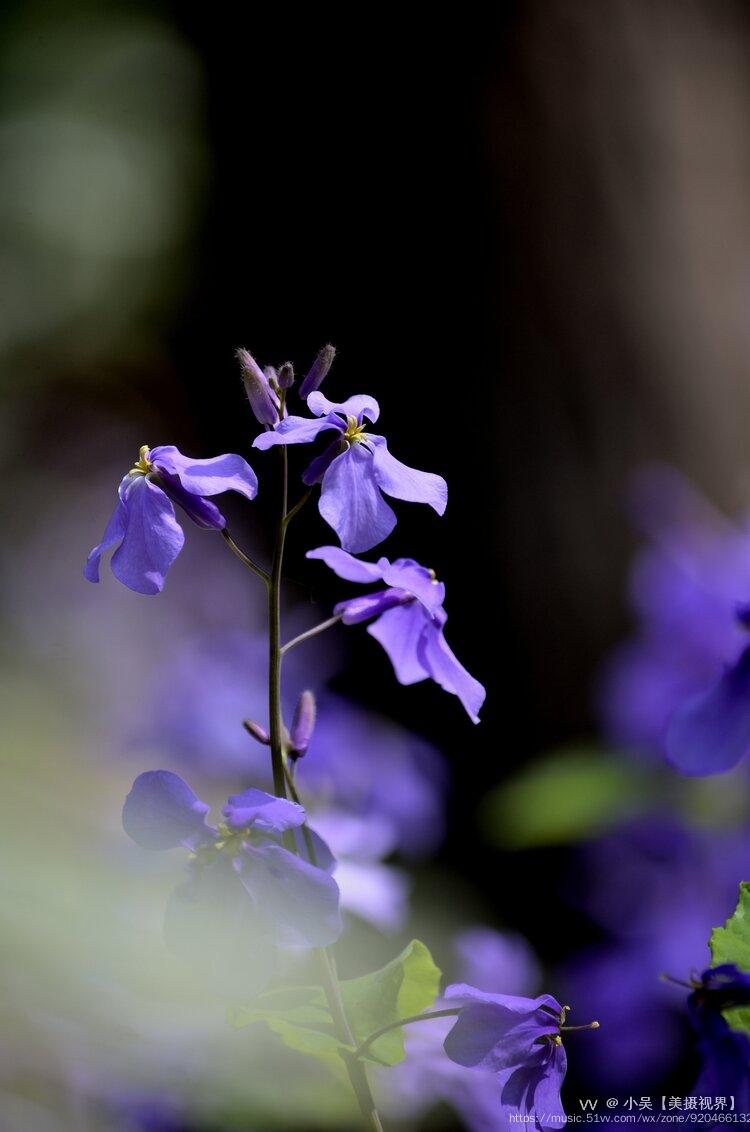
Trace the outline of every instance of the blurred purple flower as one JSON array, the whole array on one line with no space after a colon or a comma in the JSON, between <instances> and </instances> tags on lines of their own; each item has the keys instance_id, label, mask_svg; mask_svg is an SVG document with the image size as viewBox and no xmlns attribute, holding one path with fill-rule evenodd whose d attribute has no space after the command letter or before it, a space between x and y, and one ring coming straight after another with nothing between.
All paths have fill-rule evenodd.
<instances>
[{"instance_id":1,"label":"blurred purple flower","mask_svg":"<svg viewBox=\"0 0 750 1132\"><path fill-rule=\"evenodd\" d=\"M478 714L485 697L485 689L460 663L446 642L443 630L448 617L443 608L446 587L435 578L434 573L411 559L397 559L394 563L383 557L376 563L362 562L340 548L329 546L309 551L306 557L321 560L342 579L363 584L384 581L389 588L340 602L333 611L348 625L375 618L367 630L383 647L391 660L398 682L407 685L431 678L445 690L457 696L474 723L480 722Z\"/></svg>"},{"instance_id":2,"label":"blurred purple flower","mask_svg":"<svg viewBox=\"0 0 750 1132\"><path fill-rule=\"evenodd\" d=\"M736 966L727 964L703 971L699 984L687 1000L691 1019L698 1036L698 1046L702 1061L701 1069L692 1094L697 1097L732 1097L735 1110L740 1113L750 1113L750 1040L745 1033L732 1030L722 1014L725 1009L750 1005L750 974L740 972Z\"/></svg>"},{"instance_id":3,"label":"blurred purple flower","mask_svg":"<svg viewBox=\"0 0 750 1132\"><path fill-rule=\"evenodd\" d=\"M750 746L750 652L740 603L747 602L750 589L750 528L735 527L714 511L677 473L666 467L645 471L636 481L631 502L635 520L650 542L636 560L631 577L631 601L640 623L636 636L616 652L603 672L599 695L600 709L606 732L613 741L637 751L666 753L672 765L683 773L702 775L726 770L737 763Z\"/></svg>"},{"instance_id":4,"label":"blurred purple flower","mask_svg":"<svg viewBox=\"0 0 750 1132\"><path fill-rule=\"evenodd\" d=\"M457 984L446 988L445 997L448 1003L460 1003L461 1009L457 1019L444 1041L445 1052L452 1061L469 1068L489 1071L496 1077L501 1088L501 1110L511 1123L514 1115L521 1114L523 1122L539 1129L560 1126L565 1120L560 1094L567 1067L567 1060L559 1029L565 1023L566 1011L551 995L543 995L535 999L483 992L466 984Z\"/></svg>"},{"instance_id":5,"label":"blurred purple flower","mask_svg":"<svg viewBox=\"0 0 750 1132\"><path fill-rule=\"evenodd\" d=\"M176 521L174 503L178 504L197 525L205 529L222 530L226 522L218 508L207 497L233 490L252 500L257 493L257 479L248 464L239 455L227 454L210 459L194 460L184 456L173 446L161 446L151 449L144 445L140 451L139 460L121 482L118 490L119 500L106 528L101 542L90 551L84 571L87 581L98 582L102 554L119 544L112 557L111 568L116 578L135 592L151 595L162 591L167 573L184 545L184 533Z\"/></svg>"},{"instance_id":6,"label":"blurred purple flower","mask_svg":"<svg viewBox=\"0 0 750 1132\"><path fill-rule=\"evenodd\" d=\"M583 1011L602 1020L602 1028L596 1042L584 1043L578 1056L598 1087L616 1089L642 1088L657 1084L676 1063L684 1046L685 1029L680 1001L674 987L659 978L663 972L678 974L703 967L712 926L721 922L736 899L737 886L750 858L750 833L688 828L663 813L648 819L640 819L583 847L572 870L570 886L576 902L609 936L604 942L569 959L557 977L564 994Z\"/></svg>"},{"instance_id":7,"label":"blurred purple flower","mask_svg":"<svg viewBox=\"0 0 750 1132\"><path fill-rule=\"evenodd\" d=\"M271 975L272 949L262 947L262 936L278 946L319 947L335 942L341 930L338 887L328 872L286 849L280 842L283 832L299 828L306 821L303 807L253 788L230 797L223 811L224 821L217 829L204 822L208 809L179 776L167 771L151 771L137 776L123 809L123 828L136 843L148 849L164 850L182 845L191 850L190 879L175 891L168 906L166 932L173 949L196 961L222 965L234 975L236 963L225 963L226 955L215 947L214 937L235 956L250 941L257 960L247 965L253 969L254 987L261 987ZM264 961L257 962L258 951L264 955ZM229 941L223 936L240 936Z\"/></svg>"},{"instance_id":8,"label":"blurred purple flower","mask_svg":"<svg viewBox=\"0 0 750 1132\"><path fill-rule=\"evenodd\" d=\"M265 450L272 446L310 443L323 431L333 430L337 435L322 455L315 458L303 474L303 481L309 485L321 482L319 513L337 533L344 548L355 553L369 550L388 536L396 524L396 516L383 497L383 493L397 499L429 504L441 516L447 506L447 485L440 476L408 467L390 455L385 437L368 433L365 419L373 423L379 418L379 407L375 400L365 395L357 395L342 403L331 402L319 392L311 392L306 403L316 417L290 416L279 422L274 430L261 433L254 441L254 447Z\"/></svg>"}]
</instances>

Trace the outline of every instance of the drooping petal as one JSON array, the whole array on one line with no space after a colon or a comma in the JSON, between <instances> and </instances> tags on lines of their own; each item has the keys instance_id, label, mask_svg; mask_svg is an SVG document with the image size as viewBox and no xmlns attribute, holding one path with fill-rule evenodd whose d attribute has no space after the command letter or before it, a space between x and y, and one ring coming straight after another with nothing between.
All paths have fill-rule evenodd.
<instances>
[{"instance_id":1,"label":"drooping petal","mask_svg":"<svg viewBox=\"0 0 750 1132\"><path fill-rule=\"evenodd\" d=\"M391 588L352 598L339 603L334 608L334 613L342 618L343 624L350 625L359 623L381 615L395 607L414 603L414 597L406 591Z\"/></svg>"},{"instance_id":2,"label":"drooping petal","mask_svg":"<svg viewBox=\"0 0 750 1132\"><path fill-rule=\"evenodd\" d=\"M500 1073L502 1086L501 1099L501 1112L507 1115L509 1124L515 1123L521 1115L524 1122L540 1130L558 1129L565 1124L566 1119L560 1096L560 1091L567 1065L566 1054L563 1045L556 1045L549 1049L539 1048L533 1064L520 1066L509 1073Z\"/></svg>"},{"instance_id":3,"label":"drooping petal","mask_svg":"<svg viewBox=\"0 0 750 1132\"><path fill-rule=\"evenodd\" d=\"M163 491L146 476L132 477L125 492L126 525L123 541L112 557L111 568L116 578L129 588L137 592L151 595L161 591L168 571L184 545L184 534L176 519L173 505Z\"/></svg>"},{"instance_id":4,"label":"drooping petal","mask_svg":"<svg viewBox=\"0 0 750 1132\"><path fill-rule=\"evenodd\" d=\"M483 1068L494 1072L534 1063L539 1052L539 1041L546 1036L556 1035L559 1030L559 1017L541 1007L556 1001L547 996L534 999L479 993L474 988L463 986L451 986L446 992L446 998L465 1001L455 1024L445 1039L444 1048L449 1058L459 1064L474 1068Z\"/></svg>"},{"instance_id":5,"label":"drooping petal","mask_svg":"<svg viewBox=\"0 0 750 1132\"><path fill-rule=\"evenodd\" d=\"M110 518L100 543L95 546L89 553L84 569L84 575L89 582L98 583L100 579L99 574L101 557L124 537L127 523L127 508L120 498Z\"/></svg>"},{"instance_id":6,"label":"drooping petal","mask_svg":"<svg viewBox=\"0 0 750 1132\"><path fill-rule=\"evenodd\" d=\"M470 984L460 983L447 986L444 993L444 998L465 1003L472 1002L487 1003L501 1007L505 1011L520 1015L524 1015L540 1010L558 1017L562 1012L562 1006L556 998L548 994L544 994L532 998L524 996L512 995L482 990Z\"/></svg>"},{"instance_id":7,"label":"drooping petal","mask_svg":"<svg viewBox=\"0 0 750 1132\"><path fill-rule=\"evenodd\" d=\"M383 565L382 579L389 585L407 590L414 595L431 613L442 607L445 598L445 586L436 580L434 573L412 559L398 559L389 564L382 558L377 565Z\"/></svg>"},{"instance_id":8,"label":"drooping petal","mask_svg":"<svg viewBox=\"0 0 750 1132\"><path fill-rule=\"evenodd\" d=\"M383 646L393 666L397 680L404 685L410 685L428 678L431 674L419 658L418 651L419 642L429 623L422 605L416 601L387 611L368 627L367 631Z\"/></svg>"},{"instance_id":9,"label":"drooping petal","mask_svg":"<svg viewBox=\"0 0 750 1132\"><path fill-rule=\"evenodd\" d=\"M378 402L373 398L367 395L355 395L340 403L331 402L321 393L316 391L310 394L307 400L307 405L316 416L327 414L337 413L344 418L353 417L361 424L364 417L373 423L377 422L380 412Z\"/></svg>"},{"instance_id":10,"label":"drooping petal","mask_svg":"<svg viewBox=\"0 0 750 1132\"><path fill-rule=\"evenodd\" d=\"M327 842L316 830L307 827L298 827L294 830L293 835L298 855L311 864L327 873L332 873L337 869L338 864Z\"/></svg>"},{"instance_id":11,"label":"drooping petal","mask_svg":"<svg viewBox=\"0 0 750 1132\"><path fill-rule=\"evenodd\" d=\"M199 871L173 891L166 908L164 926L165 939L169 949L191 965L198 976L215 992L236 1002L248 1002L266 987L274 972L275 952L271 936L263 930L258 914L229 861L220 858L215 864Z\"/></svg>"},{"instance_id":12,"label":"drooping petal","mask_svg":"<svg viewBox=\"0 0 750 1132\"><path fill-rule=\"evenodd\" d=\"M447 505L448 491L446 481L438 475L412 468L402 463L390 454L385 437L368 434L367 439L374 451L374 473L377 483L385 493L397 499L428 504L440 515L444 513Z\"/></svg>"},{"instance_id":13,"label":"drooping petal","mask_svg":"<svg viewBox=\"0 0 750 1132\"><path fill-rule=\"evenodd\" d=\"M278 942L285 945L307 947L324 947L334 942L341 933L342 925L339 907L339 890L333 878L326 872L280 846L270 842L260 846L248 845L235 860L235 867L243 885L256 904L259 918L275 929Z\"/></svg>"},{"instance_id":14,"label":"drooping petal","mask_svg":"<svg viewBox=\"0 0 750 1132\"><path fill-rule=\"evenodd\" d=\"M285 445L310 443L323 431L334 428L340 431L344 431L345 425L339 417L333 413L326 417L318 419L313 419L292 415L285 418L273 430L260 433L253 442L253 447L262 450L266 450L275 445Z\"/></svg>"},{"instance_id":15,"label":"drooping petal","mask_svg":"<svg viewBox=\"0 0 750 1132\"><path fill-rule=\"evenodd\" d=\"M310 559L322 560L338 577L348 581L366 583L382 580L382 563L387 563L387 559L381 559L378 564L361 561L339 547L331 546L324 546L307 552L306 557Z\"/></svg>"},{"instance_id":16,"label":"drooping petal","mask_svg":"<svg viewBox=\"0 0 750 1132\"><path fill-rule=\"evenodd\" d=\"M709 689L690 698L673 713L666 735L666 748L669 761L682 774L693 776L711 775L732 769L750 749L750 646L744 650L736 664L727 668L716 682Z\"/></svg>"},{"instance_id":17,"label":"drooping petal","mask_svg":"<svg viewBox=\"0 0 750 1132\"><path fill-rule=\"evenodd\" d=\"M558 1130L566 1125L566 1118L560 1095L567 1068L567 1055L563 1044L554 1043L550 1054L544 1064L543 1070L534 1090L533 1102L537 1126L542 1129L552 1128Z\"/></svg>"},{"instance_id":18,"label":"drooping petal","mask_svg":"<svg viewBox=\"0 0 750 1132\"><path fill-rule=\"evenodd\" d=\"M158 484L171 500L182 508L194 523L203 529L222 530L226 525L226 520L217 506L208 499L188 492L182 485L177 476L161 472L159 475Z\"/></svg>"},{"instance_id":19,"label":"drooping petal","mask_svg":"<svg viewBox=\"0 0 750 1132\"><path fill-rule=\"evenodd\" d=\"M309 487L321 482L332 461L343 451L344 441L338 436L333 442L329 444L323 452L312 460L302 474L302 481Z\"/></svg>"},{"instance_id":20,"label":"drooping petal","mask_svg":"<svg viewBox=\"0 0 750 1132\"><path fill-rule=\"evenodd\" d=\"M478 714L486 695L485 689L460 663L448 645L441 629L431 622L417 645L418 660L428 671L431 677L445 690L456 695L460 700L473 722L479 723Z\"/></svg>"},{"instance_id":21,"label":"drooping petal","mask_svg":"<svg viewBox=\"0 0 750 1132\"><path fill-rule=\"evenodd\" d=\"M373 476L372 455L362 444L353 444L332 462L324 476L319 504L320 514L336 532L344 549L356 553L368 550L386 538L396 525L396 516L383 498Z\"/></svg>"},{"instance_id":22,"label":"drooping petal","mask_svg":"<svg viewBox=\"0 0 750 1132\"><path fill-rule=\"evenodd\" d=\"M155 468L177 477L185 491L196 496L211 496L228 491L235 491L251 500L255 498L258 488L257 477L245 460L237 454L229 453L206 459L194 459L185 456L173 445L154 447L148 457Z\"/></svg>"},{"instance_id":23,"label":"drooping petal","mask_svg":"<svg viewBox=\"0 0 750 1132\"><path fill-rule=\"evenodd\" d=\"M190 844L212 835L212 831L206 826L205 819L210 807L200 800L180 776L165 770L144 772L136 778L124 804L122 815L123 826L127 834L139 845L152 850L166 850L186 843Z\"/></svg>"},{"instance_id":24,"label":"drooping petal","mask_svg":"<svg viewBox=\"0 0 750 1132\"><path fill-rule=\"evenodd\" d=\"M305 820L305 811L302 806L283 798L277 797L255 788L250 788L242 793L230 796L222 812L230 827L238 829L250 826L268 833L280 833L303 824Z\"/></svg>"}]
</instances>

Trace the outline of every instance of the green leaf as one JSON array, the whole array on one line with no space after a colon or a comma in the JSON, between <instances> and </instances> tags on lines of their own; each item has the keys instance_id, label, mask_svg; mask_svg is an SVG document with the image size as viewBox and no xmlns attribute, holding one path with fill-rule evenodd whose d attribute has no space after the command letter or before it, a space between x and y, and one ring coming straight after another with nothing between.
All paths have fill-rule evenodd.
<instances>
[{"instance_id":1,"label":"green leaf","mask_svg":"<svg viewBox=\"0 0 750 1132\"><path fill-rule=\"evenodd\" d=\"M562 844L602 832L615 823L642 810L650 795L647 786L647 773L633 762L628 763L598 749L576 747L553 751L489 794L482 808L481 818L484 829L492 840L506 848L517 849Z\"/></svg>"},{"instance_id":2,"label":"green leaf","mask_svg":"<svg viewBox=\"0 0 750 1132\"><path fill-rule=\"evenodd\" d=\"M713 965L733 964L743 971L750 971L750 883L742 882L739 888L739 899L735 911L722 927L714 928L710 938L710 946Z\"/></svg>"},{"instance_id":3,"label":"green leaf","mask_svg":"<svg viewBox=\"0 0 750 1132\"><path fill-rule=\"evenodd\" d=\"M348 1020L356 1042L361 1043L375 1031L400 1019L423 1011L433 1003L438 993L441 975L425 945L413 940L398 957L376 972L340 983L341 994ZM323 1059L333 1068L340 1068L339 1051L345 1048L336 1036L336 1030L321 987L299 987L264 993L251 1005L230 1008L229 1023L238 1029L259 1021L265 1022L290 1048ZM378 1038L366 1055L377 1063L392 1065L404 1059L403 1029L397 1028Z\"/></svg>"}]
</instances>

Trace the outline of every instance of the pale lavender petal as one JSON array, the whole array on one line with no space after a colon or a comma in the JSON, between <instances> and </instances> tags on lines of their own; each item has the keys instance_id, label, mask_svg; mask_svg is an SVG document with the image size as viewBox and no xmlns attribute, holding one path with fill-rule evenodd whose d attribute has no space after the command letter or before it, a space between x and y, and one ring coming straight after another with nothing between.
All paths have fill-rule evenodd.
<instances>
[{"instance_id":1,"label":"pale lavender petal","mask_svg":"<svg viewBox=\"0 0 750 1132\"><path fill-rule=\"evenodd\" d=\"M90 551L84 569L84 575L89 582L98 583L100 579L99 572L102 555L108 551L124 537L127 521L127 508L120 498L110 518L100 543Z\"/></svg>"},{"instance_id":2,"label":"pale lavender petal","mask_svg":"<svg viewBox=\"0 0 750 1132\"><path fill-rule=\"evenodd\" d=\"M341 616L344 624L349 625L357 624L380 615L398 606L414 603L414 597L405 590L389 589L349 599L339 603L334 608L335 615Z\"/></svg>"},{"instance_id":3,"label":"pale lavender petal","mask_svg":"<svg viewBox=\"0 0 750 1132\"><path fill-rule=\"evenodd\" d=\"M445 599L445 586L436 580L433 573L412 559L398 559L389 565L385 559L381 559L377 565L383 566L382 578L388 585L406 590L415 595L428 611L433 612L442 606Z\"/></svg>"},{"instance_id":4,"label":"pale lavender petal","mask_svg":"<svg viewBox=\"0 0 750 1132\"><path fill-rule=\"evenodd\" d=\"M233 490L251 500L257 495L258 484L256 475L244 459L239 455L230 453L207 459L194 459L184 456L175 446L167 445L151 449L149 459L156 469L178 477L183 488L192 495L210 496Z\"/></svg>"},{"instance_id":5,"label":"pale lavender petal","mask_svg":"<svg viewBox=\"0 0 750 1132\"><path fill-rule=\"evenodd\" d=\"M269 843L261 846L248 845L235 862L239 878L256 905L261 916L267 916L275 927L278 941L285 945L308 947L323 947L334 943L342 931L338 886L329 874L276 844Z\"/></svg>"},{"instance_id":6,"label":"pale lavender petal","mask_svg":"<svg viewBox=\"0 0 750 1132\"><path fill-rule=\"evenodd\" d=\"M392 662L397 680L404 685L414 684L428 678L431 674L419 658L418 647L422 636L429 623L428 617L420 603L414 602L387 611L368 627L367 631L382 645Z\"/></svg>"},{"instance_id":7,"label":"pale lavender petal","mask_svg":"<svg viewBox=\"0 0 750 1132\"><path fill-rule=\"evenodd\" d=\"M377 483L385 493L397 499L428 504L441 516L447 507L448 489L445 480L438 475L412 468L402 463L390 454L385 437L368 435L367 440L374 450L374 473Z\"/></svg>"},{"instance_id":8,"label":"pale lavender petal","mask_svg":"<svg viewBox=\"0 0 750 1132\"><path fill-rule=\"evenodd\" d=\"M371 924L380 931L388 933L398 931L403 925L408 913L408 899L411 885L405 873L398 869L378 862L347 860L338 860L336 878L340 890L341 906L346 910Z\"/></svg>"},{"instance_id":9,"label":"pale lavender petal","mask_svg":"<svg viewBox=\"0 0 750 1132\"><path fill-rule=\"evenodd\" d=\"M177 503L186 513L195 524L204 529L221 530L226 526L226 520L217 506L209 500L189 492L181 484L178 477L161 471L157 483L173 502Z\"/></svg>"},{"instance_id":10,"label":"pale lavender petal","mask_svg":"<svg viewBox=\"0 0 750 1132\"><path fill-rule=\"evenodd\" d=\"M478 714L486 695L484 687L461 665L446 642L441 628L431 623L419 642L417 649L419 661L428 671L431 676L442 688L458 697L474 723L480 722Z\"/></svg>"},{"instance_id":11,"label":"pale lavender petal","mask_svg":"<svg viewBox=\"0 0 750 1132\"><path fill-rule=\"evenodd\" d=\"M163 590L166 574L184 545L184 534L176 520L173 505L163 491L145 476L133 477L125 492L126 528L122 543L112 556L111 569L116 578L131 589L144 594L154 594Z\"/></svg>"},{"instance_id":12,"label":"pale lavender petal","mask_svg":"<svg viewBox=\"0 0 750 1132\"><path fill-rule=\"evenodd\" d=\"M396 516L383 498L373 476L372 455L363 445L355 444L332 462L323 479L319 508L320 514L337 533L344 549L356 553L368 550L386 538L396 525Z\"/></svg>"},{"instance_id":13,"label":"pale lavender petal","mask_svg":"<svg viewBox=\"0 0 750 1132\"><path fill-rule=\"evenodd\" d=\"M142 773L136 778L124 804L122 815L123 826L126 832L137 844L152 850L165 850L213 835L204 822L210 807L201 801L181 777L169 771L158 770Z\"/></svg>"},{"instance_id":14,"label":"pale lavender petal","mask_svg":"<svg viewBox=\"0 0 750 1132\"><path fill-rule=\"evenodd\" d=\"M230 796L222 812L230 827L239 829L249 826L270 833L280 833L303 824L305 820L305 811L302 806L283 798L277 797L255 788L250 788L240 794Z\"/></svg>"},{"instance_id":15,"label":"pale lavender petal","mask_svg":"<svg viewBox=\"0 0 750 1132\"><path fill-rule=\"evenodd\" d=\"M387 559L381 559L377 564L363 561L358 559L339 547L331 546L324 546L307 552L306 557L310 559L321 560L339 577L345 580L354 582L367 583L381 580L383 576L382 572L381 563L387 563Z\"/></svg>"},{"instance_id":16,"label":"pale lavender petal","mask_svg":"<svg viewBox=\"0 0 750 1132\"><path fill-rule=\"evenodd\" d=\"M275 445L303 444L312 442L322 431L333 428L344 431L345 425L339 417L334 414L318 419L312 419L294 415L284 418L273 430L260 433L253 442L253 447L262 450L266 450Z\"/></svg>"},{"instance_id":17,"label":"pale lavender petal","mask_svg":"<svg viewBox=\"0 0 750 1132\"><path fill-rule=\"evenodd\" d=\"M335 413L339 414L345 418L354 416L361 425L363 417L367 417L373 424L377 421L380 412L378 402L373 398L367 395L355 395L340 403L329 401L321 392L313 392L307 399L307 405L316 416Z\"/></svg>"}]
</instances>

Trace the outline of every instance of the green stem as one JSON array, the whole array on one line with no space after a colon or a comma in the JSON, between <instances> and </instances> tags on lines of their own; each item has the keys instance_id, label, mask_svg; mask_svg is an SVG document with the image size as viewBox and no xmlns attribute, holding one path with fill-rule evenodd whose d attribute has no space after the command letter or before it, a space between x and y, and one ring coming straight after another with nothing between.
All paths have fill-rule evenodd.
<instances>
[{"instance_id":1,"label":"green stem","mask_svg":"<svg viewBox=\"0 0 750 1132\"><path fill-rule=\"evenodd\" d=\"M280 602L284 547L287 527L309 497L310 492L305 493L295 506L288 512L288 458L286 448L281 446L282 469L281 516L278 528L271 572L268 582L269 608L269 724L274 790L277 797L287 797L286 788L289 781L293 800L299 797L285 765L284 748L284 730L281 705L281 670L282 662ZM355 1040L347 1019L333 957L327 949L316 949L323 989L339 1040L345 1046L354 1047ZM366 1126L373 1132L384 1132L376 1109L365 1066L351 1055L342 1054L349 1078ZM312 842L308 830L306 838L308 852L312 852Z\"/></svg>"},{"instance_id":2,"label":"green stem","mask_svg":"<svg viewBox=\"0 0 750 1132\"><path fill-rule=\"evenodd\" d=\"M271 583L271 578L269 574L257 564L236 545L228 530L225 528L219 532L229 547L238 559L251 571L263 580L267 586Z\"/></svg>"},{"instance_id":3,"label":"green stem","mask_svg":"<svg viewBox=\"0 0 750 1132\"><path fill-rule=\"evenodd\" d=\"M382 1027L370 1034L353 1052L353 1057L360 1059L379 1038L392 1030L400 1028L406 1025L431 1019L452 1016L456 1016L460 1011L456 1008L448 1008L439 1010L405 1017Z\"/></svg>"},{"instance_id":4,"label":"green stem","mask_svg":"<svg viewBox=\"0 0 750 1132\"><path fill-rule=\"evenodd\" d=\"M285 644L281 649L282 656L298 645L314 637L341 621L343 614L337 614L302 633Z\"/></svg>"}]
</instances>

